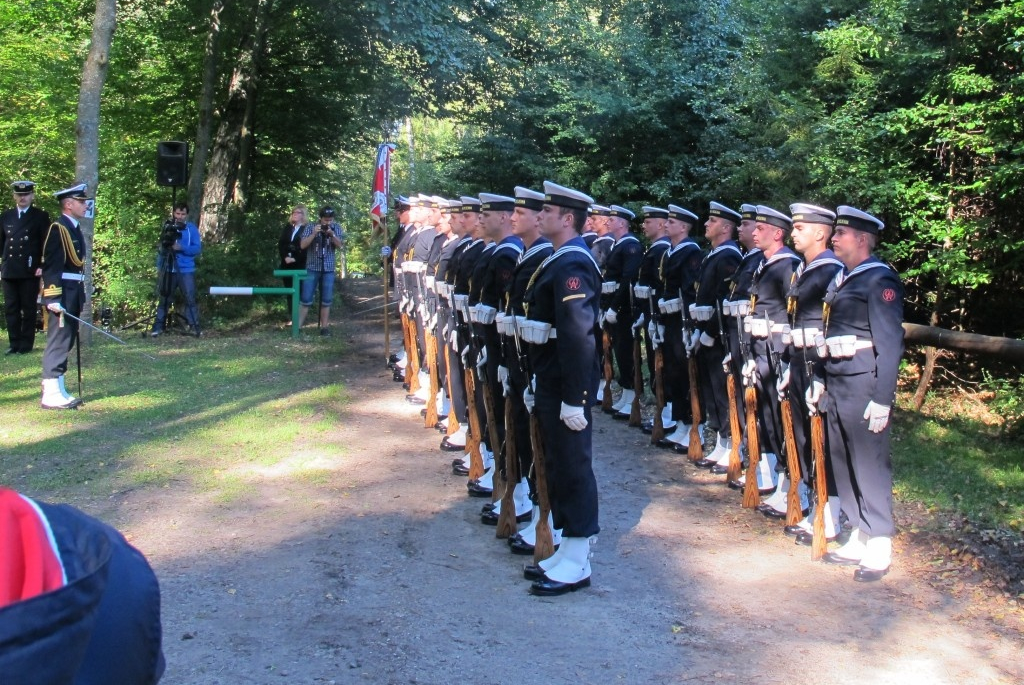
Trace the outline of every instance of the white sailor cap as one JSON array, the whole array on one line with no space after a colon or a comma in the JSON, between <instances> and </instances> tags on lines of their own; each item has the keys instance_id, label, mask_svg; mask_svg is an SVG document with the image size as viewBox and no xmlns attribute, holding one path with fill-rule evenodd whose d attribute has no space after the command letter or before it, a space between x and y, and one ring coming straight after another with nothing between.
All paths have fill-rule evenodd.
<instances>
[{"instance_id":1,"label":"white sailor cap","mask_svg":"<svg viewBox=\"0 0 1024 685\"><path fill-rule=\"evenodd\" d=\"M719 217L735 223L737 223L742 220L741 214L722 204L712 201L710 204L709 215Z\"/></svg>"},{"instance_id":2,"label":"white sailor cap","mask_svg":"<svg viewBox=\"0 0 1024 685\"><path fill-rule=\"evenodd\" d=\"M626 219L628 221L633 221L636 217L635 213L630 210L629 209L619 205L610 205L610 216L622 218Z\"/></svg>"},{"instance_id":3,"label":"white sailor cap","mask_svg":"<svg viewBox=\"0 0 1024 685\"><path fill-rule=\"evenodd\" d=\"M594 216L611 216L611 212L610 208L596 203L591 205L589 209L589 213Z\"/></svg>"},{"instance_id":4,"label":"white sailor cap","mask_svg":"<svg viewBox=\"0 0 1024 685\"><path fill-rule=\"evenodd\" d=\"M88 187L86 183L80 183L73 186L66 188L55 193L54 196L58 201L68 198L83 200L88 200Z\"/></svg>"},{"instance_id":5,"label":"white sailor cap","mask_svg":"<svg viewBox=\"0 0 1024 685\"><path fill-rule=\"evenodd\" d=\"M402 195L398 195L395 200L394 205L395 209L407 208L411 206L410 199L407 197Z\"/></svg>"},{"instance_id":6,"label":"white sailor cap","mask_svg":"<svg viewBox=\"0 0 1024 685\"><path fill-rule=\"evenodd\" d=\"M570 209L589 210L590 206L595 202L593 198L580 191L566 187L560 185L549 181L544 181L545 204L553 205Z\"/></svg>"},{"instance_id":7,"label":"white sailor cap","mask_svg":"<svg viewBox=\"0 0 1024 685\"><path fill-rule=\"evenodd\" d=\"M750 204L741 204L740 208L741 216L742 220L748 220L752 221L756 220L757 210L757 206Z\"/></svg>"},{"instance_id":8,"label":"white sailor cap","mask_svg":"<svg viewBox=\"0 0 1024 685\"><path fill-rule=\"evenodd\" d=\"M449 213L454 214L463 212L463 206L460 199L447 199Z\"/></svg>"},{"instance_id":9,"label":"white sailor cap","mask_svg":"<svg viewBox=\"0 0 1024 685\"><path fill-rule=\"evenodd\" d=\"M11 186L13 193L18 195L35 193L35 183L28 180L20 180L12 183Z\"/></svg>"},{"instance_id":10,"label":"white sailor cap","mask_svg":"<svg viewBox=\"0 0 1024 685\"><path fill-rule=\"evenodd\" d=\"M507 196L488 193L480 193L479 198L481 205L481 211L513 211L515 206L515 199Z\"/></svg>"},{"instance_id":11,"label":"white sailor cap","mask_svg":"<svg viewBox=\"0 0 1024 685\"><path fill-rule=\"evenodd\" d=\"M544 194L521 186L516 186L514 190L515 200L515 206L522 207L535 211L541 211L545 198Z\"/></svg>"},{"instance_id":12,"label":"white sailor cap","mask_svg":"<svg viewBox=\"0 0 1024 685\"><path fill-rule=\"evenodd\" d=\"M470 196L461 196L460 200L462 204L462 212L468 212L479 213L481 210L481 204L478 198Z\"/></svg>"},{"instance_id":13,"label":"white sailor cap","mask_svg":"<svg viewBox=\"0 0 1024 685\"><path fill-rule=\"evenodd\" d=\"M800 222L819 224L833 225L837 214L826 208L814 205L801 203L794 203L789 206L792 217L793 223Z\"/></svg>"},{"instance_id":14,"label":"white sailor cap","mask_svg":"<svg viewBox=\"0 0 1024 685\"><path fill-rule=\"evenodd\" d=\"M837 208L837 213L836 226L848 226L854 229L878 235L884 228L884 223L875 217L861 210L848 206L842 205Z\"/></svg>"},{"instance_id":15,"label":"white sailor cap","mask_svg":"<svg viewBox=\"0 0 1024 685\"><path fill-rule=\"evenodd\" d=\"M792 219L788 216L770 207L762 205L758 205L755 220L759 223L765 223L789 231L792 226Z\"/></svg>"},{"instance_id":16,"label":"white sailor cap","mask_svg":"<svg viewBox=\"0 0 1024 685\"><path fill-rule=\"evenodd\" d=\"M642 212L645 218L662 219L668 218L669 214L668 210L659 207L649 206L642 206Z\"/></svg>"},{"instance_id":17,"label":"white sailor cap","mask_svg":"<svg viewBox=\"0 0 1024 685\"><path fill-rule=\"evenodd\" d=\"M668 217L673 219L680 220L687 223L693 223L698 220L698 216L689 210L674 204L668 204Z\"/></svg>"}]
</instances>

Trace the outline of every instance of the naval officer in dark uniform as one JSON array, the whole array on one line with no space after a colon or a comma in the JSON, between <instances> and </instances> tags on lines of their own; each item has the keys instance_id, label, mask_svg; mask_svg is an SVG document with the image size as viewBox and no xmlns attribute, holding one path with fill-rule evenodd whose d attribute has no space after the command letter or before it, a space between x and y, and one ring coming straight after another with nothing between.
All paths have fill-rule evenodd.
<instances>
[{"instance_id":1,"label":"naval officer in dark uniform","mask_svg":"<svg viewBox=\"0 0 1024 685\"><path fill-rule=\"evenodd\" d=\"M32 350L35 336L36 310L41 268L42 244L51 220L48 213L32 205L35 195L35 183L23 179L12 184L15 207L0 215L0 254L2 258L0 265L5 306L5 315L10 345L5 354L27 353Z\"/></svg>"},{"instance_id":2,"label":"naval officer in dark uniform","mask_svg":"<svg viewBox=\"0 0 1024 685\"><path fill-rule=\"evenodd\" d=\"M64 381L69 353L77 338L79 322L63 314L64 310L76 317L80 316L84 302L84 262L86 255L85 240L78 223L86 214L87 186L83 182L54 194L60 205L61 215L48 229L43 246L42 268L43 302L48 309L47 342L43 356L42 407L46 409L75 409L82 401L67 393Z\"/></svg>"},{"instance_id":3,"label":"naval officer in dark uniform","mask_svg":"<svg viewBox=\"0 0 1024 685\"><path fill-rule=\"evenodd\" d=\"M540 219L540 232L552 242L554 252L535 273L525 295L526 324L533 332L529 354L535 377L535 392L524 392L524 402L538 417L547 461L548 489L555 528L563 529L560 549L551 557L525 569L526 578L535 579L530 592L540 595L557 595L591 585L590 545L599 531L597 485L592 466L592 409L599 379L597 355L597 326L601 288L601 273L580 233L593 200L583 193L549 182L544 182L545 200Z\"/></svg>"},{"instance_id":4,"label":"naval officer in dark uniform","mask_svg":"<svg viewBox=\"0 0 1024 685\"><path fill-rule=\"evenodd\" d=\"M840 501L853 529L848 543L823 558L828 563L859 566L853 579L864 582L877 581L886 574L891 563L892 537L895 532L892 501L892 471L890 447L890 415L895 399L898 370L903 350L903 287L897 272L872 254L885 224L866 212L847 206L839 206L832 243L835 255L844 265L826 292L824 308L824 336L828 355L824 364L825 384L813 383L806 396L809 404L817 404L825 391L830 457Z\"/></svg>"}]
</instances>

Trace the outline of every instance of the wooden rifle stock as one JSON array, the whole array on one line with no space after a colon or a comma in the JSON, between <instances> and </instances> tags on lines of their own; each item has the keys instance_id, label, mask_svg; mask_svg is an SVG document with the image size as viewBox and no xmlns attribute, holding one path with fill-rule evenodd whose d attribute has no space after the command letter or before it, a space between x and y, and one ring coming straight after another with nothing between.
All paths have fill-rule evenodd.
<instances>
[{"instance_id":1,"label":"wooden rifle stock","mask_svg":"<svg viewBox=\"0 0 1024 685\"><path fill-rule=\"evenodd\" d=\"M760 498L757 480L757 470L760 459L760 449L757 419L757 389L752 386L746 388L744 393L746 421L746 434L748 453L748 463L742 503L743 508L755 508L760 502Z\"/></svg>"},{"instance_id":2,"label":"wooden rifle stock","mask_svg":"<svg viewBox=\"0 0 1024 685\"><path fill-rule=\"evenodd\" d=\"M641 343L640 334L634 330L633 351L634 377L633 381L635 392L631 405L628 423L629 427L639 427L641 424L641 397L643 394L643 381L642 364Z\"/></svg>"},{"instance_id":3,"label":"wooden rifle stock","mask_svg":"<svg viewBox=\"0 0 1024 685\"><path fill-rule=\"evenodd\" d=\"M446 435L450 436L459 431L461 427L454 411L454 389L451 364L451 353L450 348L446 342L443 342L445 351L444 358L446 370L446 377L448 381L448 386L447 391L450 399L452 399L452 404L447 423L447 430Z\"/></svg>"},{"instance_id":4,"label":"wooden rifle stock","mask_svg":"<svg viewBox=\"0 0 1024 685\"><path fill-rule=\"evenodd\" d=\"M496 411L490 382L486 378L486 369L481 376L485 415L488 425L488 431L492 449L495 456L495 462L492 479L492 502L497 501L505 488L505 484L500 463L502 445L499 439Z\"/></svg>"},{"instance_id":5,"label":"wooden rifle stock","mask_svg":"<svg viewBox=\"0 0 1024 685\"><path fill-rule=\"evenodd\" d=\"M780 403L784 436L784 443L790 480L789 490L787 496L786 525L796 525L802 517L799 494L799 485L801 478L799 459L794 431L791 403L787 395Z\"/></svg>"},{"instance_id":6,"label":"wooden rifle stock","mask_svg":"<svg viewBox=\"0 0 1024 685\"><path fill-rule=\"evenodd\" d=\"M736 480L741 476L742 467L740 453L740 444L742 437L742 432L737 404L735 375L730 370L726 379L730 414L729 414L731 438L730 454L727 477L728 481Z\"/></svg>"},{"instance_id":7,"label":"wooden rifle stock","mask_svg":"<svg viewBox=\"0 0 1024 685\"><path fill-rule=\"evenodd\" d=\"M663 412L665 405L664 383L663 379L664 361L663 353L660 344L655 350L655 362L654 366L655 374L655 388L656 404L651 437L651 443L656 445L661 440L665 438L665 432L663 420Z\"/></svg>"},{"instance_id":8,"label":"wooden rifle stock","mask_svg":"<svg viewBox=\"0 0 1024 685\"><path fill-rule=\"evenodd\" d=\"M824 507L828 499L825 468L825 436L823 422L823 418L819 412L813 412L810 422L812 455L814 470L814 485L816 504L812 530L812 560L819 560L827 552L827 541L825 532L824 513Z\"/></svg>"},{"instance_id":9,"label":"wooden rifle stock","mask_svg":"<svg viewBox=\"0 0 1024 685\"><path fill-rule=\"evenodd\" d=\"M613 408L612 389L611 385L613 377L612 356L611 338L607 328L602 327L603 341L603 361L604 387L602 401L602 410L608 412Z\"/></svg>"},{"instance_id":10,"label":"wooden rifle stock","mask_svg":"<svg viewBox=\"0 0 1024 685\"><path fill-rule=\"evenodd\" d=\"M427 400L424 428L433 428L438 421L437 402L437 396L440 390L439 371L437 363L438 349L436 336L433 331L425 329L425 337L426 351L429 374L429 388L430 392Z\"/></svg>"},{"instance_id":11,"label":"wooden rifle stock","mask_svg":"<svg viewBox=\"0 0 1024 685\"><path fill-rule=\"evenodd\" d=\"M470 366L464 369L464 378L466 390L469 429L467 437L467 449L470 455L470 467L468 476L470 480L480 478L484 473L483 459L480 449L480 441L482 434L476 404L474 375L472 367Z\"/></svg>"},{"instance_id":12,"label":"wooden rifle stock","mask_svg":"<svg viewBox=\"0 0 1024 685\"><path fill-rule=\"evenodd\" d=\"M516 506L514 498L514 488L520 482L519 465L514 426L513 397L506 397L504 416L506 431L505 439L502 449L506 479L506 485L501 500L501 508L496 530L496 537L502 539L512 536L517 533L516 518Z\"/></svg>"},{"instance_id":13,"label":"wooden rifle stock","mask_svg":"<svg viewBox=\"0 0 1024 685\"><path fill-rule=\"evenodd\" d=\"M688 360L688 371L690 388L689 395L692 417L692 422L689 435L688 458L694 463L704 458L700 429L700 424L702 417L699 396L698 377L696 355L691 353Z\"/></svg>"},{"instance_id":14,"label":"wooden rifle stock","mask_svg":"<svg viewBox=\"0 0 1024 685\"><path fill-rule=\"evenodd\" d=\"M534 562L538 563L554 554L553 534L548 520L551 511L548 493L544 447L538 419L535 414L531 412L529 422L535 479L539 510L539 519L535 531Z\"/></svg>"},{"instance_id":15,"label":"wooden rifle stock","mask_svg":"<svg viewBox=\"0 0 1024 685\"><path fill-rule=\"evenodd\" d=\"M403 335L403 346L406 353L406 362L403 377L403 381L408 384L409 380L409 359L411 348L409 319L408 314L403 311L400 316Z\"/></svg>"},{"instance_id":16,"label":"wooden rifle stock","mask_svg":"<svg viewBox=\"0 0 1024 685\"><path fill-rule=\"evenodd\" d=\"M420 384L418 378L418 373L420 369L420 362L416 330L416 320L414 316L409 316L410 332L410 345L406 368L405 381L409 384L408 393L416 393L420 388Z\"/></svg>"}]
</instances>

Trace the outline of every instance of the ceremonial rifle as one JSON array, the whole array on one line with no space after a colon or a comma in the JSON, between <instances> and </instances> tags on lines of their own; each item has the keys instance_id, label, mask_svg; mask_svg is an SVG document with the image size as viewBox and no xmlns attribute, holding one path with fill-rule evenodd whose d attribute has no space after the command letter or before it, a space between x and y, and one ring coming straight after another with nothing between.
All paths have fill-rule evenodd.
<instances>
[{"instance_id":1,"label":"ceremonial rifle","mask_svg":"<svg viewBox=\"0 0 1024 685\"><path fill-rule=\"evenodd\" d=\"M448 381L448 394L453 403L448 418L446 435L450 436L459 431L461 427L457 417L454 411L454 389L452 372L451 355L452 350L448 340L448 334L454 333L456 325L454 307L452 301L452 296L450 292L448 296L449 308L449 315L448 319L449 327L449 332L442 337L445 351L444 357L446 372L446 377ZM457 346L457 335L455 345ZM453 351L457 354L457 349Z\"/></svg>"},{"instance_id":2,"label":"ceremonial rifle","mask_svg":"<svg viewBox=\"0 0 1024 685\"><path fill-rule=\"evenodd\" d=\"M743 508L755 508L760 502L760 498L757 483L757 470L760 459L760 448L757 418L757 394L756 383L752 381L744 390L745 415L746 419L746 436L748 456L748 462L742 504ZM742 367L746 366L749 351L747 343L740 328L740 318L737 316L737 327L739 334Z\"/></svg>"},{"instance_id":3,"label":"ceremonial rifle","mask_svg":"<svg viewBox=\"0 0 1024 685\"><path fill-rule=\"evenodd\" d=\"M439 372L437 361L438 349L436 334L437 318L437 311L436 300L430 296L429 290L424 287L425 297L425 315L424 330L429 380L429 395L427 402L424 424L424 428L432 428L438 423L437 398L440 389Z\"/></svg>"},{"instance_id":4,"label":"ceremonial rifle","mask_svg":"<svg viewBox=\"0 0 1024 685\"><path fill-rule=\"evenodd\" d=\"M737 401L735 375L726 363L723 369L725 373L729 406L729 415L731 439L729 461L727 476L727 482L738 479L741 473L742 467L740 455L740 443L742 436ZM731 354L731 347L727 337L721 309L721 302L717 302L716 308L720 337L724 349L729 350L728 354Z\"/></svg>"},{"instance_id":5,"label":"ceremonial rifle","mask_svg":"<svg viewBox=\"0 0 1024 685\"><path fill-rule=\"evenodd\" d=\"M504 468L500 468L502 455L502 446L499 438L496 412L492 388L485 364L484 370L477 369L480 376L486 421L495 463L492 478L492 502L497 501L505 485L503 473ZM470 337L475 367L481 358L481 345L477 341L472 322L470 326L471 333Z\"/></svg>"},{"instance_id":6,"label":"ceremonial rifle","mask_svg":"<svg viewBox=\"0 0 1024 685\"><path fill-rule=\"evenodd\" d=\"M815 407L810 412L810 424L811 438L813 493L815 500L815 509L812 525L812 560L816 561L822 558L827 550L827 540L825 532L824 511L825 504L828 500L825 458L825 433L822 413ZM807 388L813 387L814 379L814 361L809 359L806 352L807 342L805 338L805 345L802 349L804 371L807 377Z\"/></svg>"},{"instance_id":7,"label":"ceremonial rifle","mask_svg":"<svg viewBox=\"0 0 1024 685\"><path fill-rule=\"evenodd\" d=\"M688 458L694 463L704 458L703 449L699 425L702 419L699 395L698 378L695 352L689 351L689 340L694 331L694 326L689 314L688 307L682 293L682 286L679 290L681 311L686 339L684 341L684 348L688 359L689 397L691 405L692 423L690 428L688 450Z\"/></svg>"},{"instance_id":8,"label":"ceremonial rifle","mask_svg":"<svg viewBox=\"0 0 1024 685\"><path fill-rule=\"evenodd\" d=\"M664 341L659 341L660 334L659 319L653 302L654 298L650 296L647 301L653 329L652 342L654 349L654 383L656 404L651 436L651 443L657 445L665 436L663 417L663 412L665 405L664 378L664 357L661 345Z\"/></svg>"},{"instance_id":9,"label":"ceremonial rifle","mask_svg":"<svg viewBox=\"0 0 1024 685\"><path fill-rule=\"evenodd\" d=\"M610 412L613 406L612 391L613 370L612 361L612 352L611 337L608 330L608 325L606 321L602 326L603 375L604 377L604 386L602 400L602 410L606 412Z\"/></svg>"},{"instance_id":10,"label":"ceremonial rifle","mask_svg":"<svg viewBox=\"0 0 1024 685\"><path fill-rule=\"evenodd\" d=\"M796 525L802 519L799 495L800 467L794 430L791 405L788 385L783 390L780 402L780 409L783 426L784 440L787 468L789 472L790 484L787 500L786 525ZM769 362L777 379L781 375L781 362L779 353L774 346L771 322L766 311L765 320L767 328L767 346Z\"/></svg>"},{"instance_id":11,"label":"ceremonial rifle","mask_svg":"<svg viewBox=\"0 0 1024 685\"><path fill-rule=\"evenodd\" d=\"M641 335L639 330L633 330L633 353L634 375L633 381L635 392L631 405L628 423L629 427L639 427L641 424L641 397L643 394L643 380L641 354ZM634 292L632 287L630 287L629 295L630 305L630 319L632 319L635 309Z\"/></svg>"},{"instance_id":12,"label":"ceremonial rifle","mask_svg":"<svg viewBox=\"0 0 1024 685\"><path fill-rule=\"evenodd\" d=\"M467 355L459 357L463 363L463 371L466 394L469 429L467 436L467 450L470 456L470 467L468 476L470 480L480 478L485 472L482 455L480 451L480 441L482 434L482 428L479 422L479 415L476 404L475 379L473 371L474 362ZM462 323L457 325L464 330L471 325L469 318L468 307L464 306L461 312L462 316ZM467 333L469 341L473 339L472 331ZM470 349L472 342L467 342L466 351Z\"/></svg>"},{"instance_id":13,"label":"ceremonial rifle","mask_svg":"<svg viewBox=\"0 0 1024 685\"><path fill-rule=\"evenodd\" d=\"M551 509L547 486L546 466L543 440L538 418L534 409L529 411L529 423L531 447L539 516L535 530L534 561L536 563L548 558L554 553L553 535L549 521ZM513 319L514 333L518 353L525 370L527 386L533 391L532 382L533 374L529 354L522 352L517 319Z\"/></svg>"},{"instance_id":14,"label":"ceremonial rifle","mask_svg":"<svg viewBox=\"0 0 1024 685\"><path fill-rule=\"evenodd\" d=\"M408 393L416 393L420 388L418 377L418 373L420 369L420 361L418 347L416 320L416 313L419 306L419 302L414 302L412 306L412 311L409 316L410 330L410 345L406 368L405 380L408 385ZM418 271L415 272L417 287L417 291L419 287ZM415 262L417 270L422 267L423 263L419 262ZM417 293L419 301L423 301L421 294Z\"/></svg>"}]
</instances>

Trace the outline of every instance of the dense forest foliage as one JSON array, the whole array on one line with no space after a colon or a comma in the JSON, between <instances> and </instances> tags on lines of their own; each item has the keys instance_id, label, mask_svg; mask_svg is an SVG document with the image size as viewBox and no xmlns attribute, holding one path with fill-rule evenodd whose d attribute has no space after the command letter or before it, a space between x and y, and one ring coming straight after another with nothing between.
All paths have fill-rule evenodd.
<instances>
[{"instance_id":1,"label":"dense forest foliage","mask_svg":"<svg viewBox=\"0 0 1024 685\"><path fill-rule=\"evenodd\" d=\"M200 285L270 283L278 232L295 202L336 205L349 233L349 270L379 274L368 214L374 148L383 138L397 141L392 191L449 195L510 191L515 184L537 186L545 177L586 189L606 204L678 203L704 213L708 201L764 203L785 209L793 201L856 205L886 220L885 251L908 282L908 319L984 333L1022 337L1024 302L1008 294L1020 288L1023 265L1024 154L1024 0L814 0L603 0L587 3L551 0L121 0L102 102L94 257L99 299L115 307L118 317L134 316L153 304L155 242L172 193L154 182L157 141L188 140L195 155L187 195L205 238ZM50 193L73 180L77 92L94 8L89 0L7 0L0 9L0 179L35 179L41 205L55 210Z\"/></svg>"}]
</instances>

